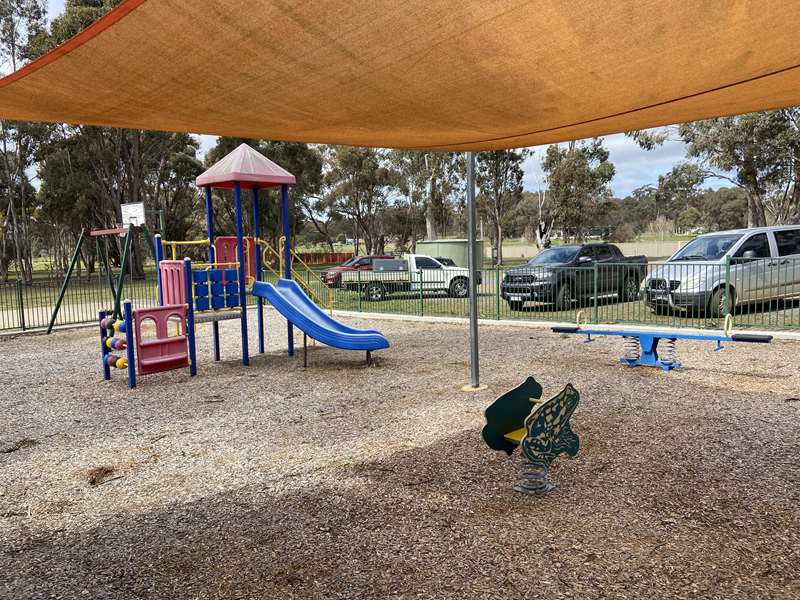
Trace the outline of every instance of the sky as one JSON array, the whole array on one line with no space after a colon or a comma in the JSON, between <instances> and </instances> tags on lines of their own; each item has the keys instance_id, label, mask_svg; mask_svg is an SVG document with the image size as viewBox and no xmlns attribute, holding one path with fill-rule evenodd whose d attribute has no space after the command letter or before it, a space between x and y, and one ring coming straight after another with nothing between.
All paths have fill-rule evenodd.
<instances>
[{"instance_id":1,"label":"sky","mask_svg":"<svg viewBox=\"0 0 800 600\"><path fill-rule=\"evenodd\" d=\"M610 161L615 165L615 176L611 183L611 187L615 196L622 198L638 187L656 183L659 175L669 172L674 165L685 157L685 147L683 143L676 141L669 142L652 151L644 151L632 140L621 134L605 136L605 145L610 153ZM535 191L541 186L542 176L540 163L546 146L534 147L534 154L524 164L525 177L524 182L526 190ZM48 0L48 17L51 18L64 11L64 0ZM202 154L214 144L215 136L202 135L200 138ZM718 183L709 180L706 185L710 187L719 187Z\"/></svg>"}]
</instances>

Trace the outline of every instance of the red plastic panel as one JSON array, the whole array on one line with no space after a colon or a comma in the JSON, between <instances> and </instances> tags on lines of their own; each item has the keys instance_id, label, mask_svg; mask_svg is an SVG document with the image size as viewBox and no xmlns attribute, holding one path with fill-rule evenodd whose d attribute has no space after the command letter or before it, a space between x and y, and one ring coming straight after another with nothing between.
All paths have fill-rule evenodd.
<instances>
[{"instance_id":1,"label":"red plastic panel","mask_svg":"<svg viewBox=\"0 0 800 600\"><path fill-rule=\"evenodd\" d=\"M185 288L184 263L178 260L162 260L159 264L162 295L162 300L165 305L181 305L186 303Z\"/></svg>"},{"instance_id":2,"label":"red plastic panel","mask_svg":"<svg viewBox=\"0 0 800 600\"><path fill-rule=\"evenodd\" d=\"M234 236L221 236L214 239L214 244L216 252L215 256L217 263L237 263L237 238ZM256 245L253 237L247 236L243 238L244 246L245 266L245 276L251 278L255 278L255 269Z\"/></svg>"},{"instance_id":3,"label":"red plastic panel","mask_svg":"<svg viewBox=\"0 0 800 600\"><path fill-rule=\"evenodd\" d=\"M182 304L174 304L161 307L153 307L135 310L133 314L135 335L137 363L137 370L140 375L172 370L189 366L188 343L186 335L186 306ZM142 323L150 319L155 325L156 334L155 338L142 339ZM181 335L169 336L169 321L170 317L178 317L181 325Z\"/></svg>"}]
</instances>

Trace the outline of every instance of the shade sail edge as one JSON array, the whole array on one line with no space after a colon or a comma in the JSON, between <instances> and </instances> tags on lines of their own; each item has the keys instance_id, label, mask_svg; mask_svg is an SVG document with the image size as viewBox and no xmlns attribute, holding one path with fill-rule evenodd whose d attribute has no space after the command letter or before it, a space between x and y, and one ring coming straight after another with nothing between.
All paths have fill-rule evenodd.
<instances>
[{"instance_id":1,"label":"shade sail edge","mask_svg":"<svg viewBox=\"0 0 800 600\"><path fill-rule=\"evenodd\" d=\"M196 0L190 4L126 0L106 16L52 52L0 81L0 118L83 125L173 131L302 142L432 150L487 150L553 143L713 117L800 105L800 67L788 34L793 28L791 7L773 0L741 2L736 11L672 0L626 0L601 8L555 4L530 10L525 3L470 0L455 14L446 0L413 1L399 6L388 0L353 7L326 0L310 5L289 6L268 0L256 5L245 0ZM531 30L553 32L542 41L524 35ZM262 84L270 84L281 93L263 93ZM248 27L265 35L253 38ZM676 42L676 31L686 35Z\"/></svg>"}]
</instances>

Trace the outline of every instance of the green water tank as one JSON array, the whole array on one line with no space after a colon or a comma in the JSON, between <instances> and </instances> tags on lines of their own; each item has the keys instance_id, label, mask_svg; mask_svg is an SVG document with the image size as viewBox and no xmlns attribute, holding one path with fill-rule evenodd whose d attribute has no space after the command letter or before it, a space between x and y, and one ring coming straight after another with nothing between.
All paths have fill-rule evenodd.
<instances>
[{"instance_id":1,"label":"green water tank","mask_svg":"<svg viewBox=\"0 0 800 600\"><path fill-rule=\"evenodd\" d=\"M436 257L444 257L452 259L458 267L468 267L468 240L464 239L441 239L433 241L421 241L416 243L416 253ZM477 240L477 255L479 258L478 267L482 267L484 254L484 244L483 240Z\"/></svg>"}]
</instances>

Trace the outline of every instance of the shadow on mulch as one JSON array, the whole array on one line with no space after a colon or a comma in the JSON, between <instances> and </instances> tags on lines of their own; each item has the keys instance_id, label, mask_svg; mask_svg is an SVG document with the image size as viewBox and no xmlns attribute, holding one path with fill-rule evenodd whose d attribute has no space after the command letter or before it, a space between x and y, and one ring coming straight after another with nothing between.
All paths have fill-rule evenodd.
<instances>
[{"instance_id":1,"label":"shadow on mulch","mask_svg":"<svg viewBox=\"0 0 800 600\"><path fill-rule=\"evenodd\" d=\"M769 432L759 431L748 445L719 448L708 430L671 430L659 439L619 428L616 441L609 436L609 423L576 420L584 448L575 460L560 459L551 471L558 488L546 498L521 497L511 491L518 459L485 450L476 430L453 434L432 445L410 449L380 460L313 473L288 482L301 487L280 493L250 486L142 515L122 516L89 531L15 541L0 551L1 572L15 573L0 583L0 596L19 598L58 596L100 598L406 598L561 597L658 597L662 596L787 597L799 592L792 578L797 569L798 516L791 506L797 499L796 486L775 486L792 467L775 463L775 457L792 446L792 439L764 451ZM717 445L713 463L702 453Z\"/></svg>"}]
</instances>

